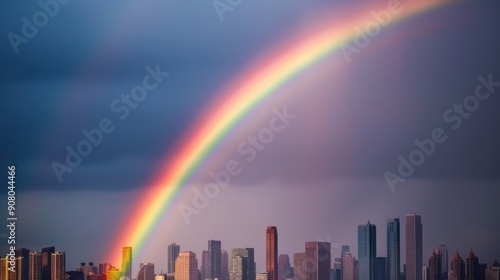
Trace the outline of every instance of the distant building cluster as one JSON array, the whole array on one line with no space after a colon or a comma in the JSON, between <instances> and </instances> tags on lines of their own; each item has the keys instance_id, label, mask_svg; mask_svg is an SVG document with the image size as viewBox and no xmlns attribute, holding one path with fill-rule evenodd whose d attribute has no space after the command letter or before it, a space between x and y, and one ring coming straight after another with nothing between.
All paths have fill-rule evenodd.
<instances>
[{"instance_id":1,"label":"distant building cluster","mask_svg":"<svg viewBox=\"0 0 500 280\"><path fill-rule=\"evenodd\" d=\"M411 212L406 217L406 253L405 264L401 264L401 241L400 218L387 219L386 237L387 241L386 256L377 256L377 227L369 221L365 224L357 226L358 246L357 259L346 244L342 246L340 256L332 257L330 242L309 241L305 242L304 251L293 254L293 262L288 254L278 254L278 236L277 227L267 226L265 238L266 258L265 271L257 273L254 248L232 248L229 252L222 249L221 241L209 240L207 249L202 252L200 265L196 253L189 251L181 251L180 245L173 243L168 245L167 264L167 273L155 274L155 264L147 262L141 263L135 279L132 274L132 247L122 247L122 261L120 269L108 263L100 263L97 267L92 262L82 263L71 271L66 271L66 256L64 252L56 252L54 247L47 247L38 252L22 248L16 249L15 262L15 271L9 270L10 257L0 258L0 280L500 280L500 264L496 261L490 266L481 262L471 249L466 258L462 258L456 250L449 260L447 244L440 244L431 252L427 262L423 260L423 229L421 216Z\"/></svg>"}]
</instances>

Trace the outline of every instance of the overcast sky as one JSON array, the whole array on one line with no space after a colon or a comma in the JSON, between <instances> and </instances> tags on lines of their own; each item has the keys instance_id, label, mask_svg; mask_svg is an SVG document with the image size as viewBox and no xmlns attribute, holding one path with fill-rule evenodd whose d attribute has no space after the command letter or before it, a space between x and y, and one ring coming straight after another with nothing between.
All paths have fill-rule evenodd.
<instances>
[{"instance_id":1,"label":"overcast sky","mask_svg":"<svg viewBox=\"0 0 500 280\"><path fill-rule=\"evenodd\" d=\"M270 224L278 227L280 253L292 254L304 250L304 241L327 240L333 242L333 254L340 255L339 244L348 244L357 257L357 225L370 221L377 225L378 255L385 256L386 219L401 217L403 237L405 215L413 210L421 214L424 227L424 264L438 243L444 242L463 256L472 248L488 264L500 257L500 184L500 129L500 87L491 85L500 80L499 2L474 3L448 5L383 29L362 52L348 62L341 52L328 56L279 89L272 97L260 105L227 136L188 183L134 261L134 272L138 271L138 262L154 261L157 273L166 270L167 243L177 242L183 250L194 250L199 258L209 239L222 240L222 248L255 247L258 271L264 270L265 227ZM185 140L183 134L218 107L210 101L249 64L306 26L311 26L328 10L333 20L363 12L363 5L342 1L251 0L243 2L220 18L211 1L161 1L106 3L91 1L72 1L62 6L33 37L15 47L9 41L9 32L21 35L25 16L29 21L42 8L36 3L1 2L0 7L0 34L5 34L0 44L1 167L13 163L17 166L18 244L34 251L52 245L67 253L67 271L83 261L103 262L109 246L150 184L162 171L162 165ZM195 187L199 188L210 181L209 172L222 170L229 159L241 162L242 172L198 215L192 215L188 225L177 208L192 201ZM115 127L72 172L58 179L51 164L56 161L64 164L68 146L75 148L84 137L81 131L95 129L103 118L112 119ZM414 141L431 138L436 128L447 137L403 183L397 183L392 192L383 174L387 171L398 174L399 155L406 159L417 146ZM285 109L296 117L249 163L238 150L238 145L268 126L274 110ZM147 73L146 66L170 73L145 99L122 120L111 108L113 103L141 82ZM490 86L483 86L481 93L493 92L465 117L448 111L470 99L477 87L489 80ZM5 240L0 235L2 254L5 250ZM6 191L0 194L1 201L6 201Z\"/></svg>"}]
</instances>

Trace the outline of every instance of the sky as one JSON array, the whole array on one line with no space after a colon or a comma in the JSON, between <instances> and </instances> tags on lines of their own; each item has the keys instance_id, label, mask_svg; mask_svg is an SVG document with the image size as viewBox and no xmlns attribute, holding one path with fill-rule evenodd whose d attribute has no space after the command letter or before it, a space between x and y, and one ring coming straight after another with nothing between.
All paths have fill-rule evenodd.
<instances>
[{"instance_id":1,"label":"sky","mask_svg":"<svg viewBox=\"0 0 500 280\"><path fill-rule=\"evenodd\" d=\"M377 226L377 255L385 256L386 219L401 217L403 237L405 215L416 210L422 217L424 232L424 264L434 248L443 242L463 256L471 249L488 264L500 258L500 203L500 150L499 109L500 103L500 40L498 36L500 4L492 1L455 1L384 27L361 52L348 56L340 50L327 56L286 82L235 125L211 152L184 186L134 257L134 274L138 271L138 262L155 262L156 273L166 270L167 244L175 242L200 256L210 239L221 240L223 249L254 246L258 271L264 270L265 227L272 224L278 227L280 255L304 251L304 241L321 240L332 242L332 255L340 256L340 244L347 244L357 257L357 226L369 221ZM165 172L165 163L187 142L186 133L217 111L221 92L254 63L269 54L293 47L284 42L298 42L320 28L324 18L339 26L352 17L372 13L371 2L334 1L244 0L235 5L221 15L212 1L111 1L52 2L50 18L20 43L12 43L12 33L23 36L25 21L44 20L35 16L44 8L37 2L1 2L0 85L0 164L5 170L10 163L16 165L17 239L19 246L35 250L52 245L67 254L67 271L83 261L106 262L111 246L158 177ZM209 173L223 171L229 161L240 162L241 172L200 211L185 220L180 207L193 204L197 191L212 180ZM112 120L101 140L70 172L58 176L54 169L54 161L65 165L68 149L75 149L88 132L101 127L103 121ZM252 158L238 147L250 147L250 138L265 134L276 115L294 115ZM169 73L156 76L156 87L132 107L122 99L151 72ZM408 177L402 176L397 166L426 151L425 158ZM6 219L7 190L0 192L1 218ZM0 232L1 255L6 253L6 232ZM473 109L458 114L457 107ZM477 91L483 98L474 98Z\"/></svg>"}]
</instances>

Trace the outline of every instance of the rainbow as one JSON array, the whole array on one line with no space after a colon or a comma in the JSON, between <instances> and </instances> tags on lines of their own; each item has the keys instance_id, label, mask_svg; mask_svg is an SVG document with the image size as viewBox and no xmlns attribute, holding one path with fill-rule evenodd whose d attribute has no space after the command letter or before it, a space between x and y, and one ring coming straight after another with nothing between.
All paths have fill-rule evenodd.
<instances>
[{"instance_id":1,"label":"rainbow","mask_svg":"<svg viewBox=\"0 0 500 280\"><path fill-rule=\"evenodd\" d=\"M177 147L175 154L169 156L169 160L162 169L161 173L153 180L150 187L145 191L145 195L134 209L131 217L116 239L109 251L108 259L113 264L121 264L121 246L133 246L134 256L141 250L144 242L151 233L164 213L166 213L175 197L212 150L242 118L285 83L324 58L337 52L341 52L344 43L353 43L358 35L354 29L363 28L375 20L371 11L388 10L388 2L399 2L397 1L383 1L355 14L359 15L342 21L330 19L332 15L326 15L318 28L301 33L295 38L280 45L272 51L263 56L255 63L244 70L226 87L208 107L212 111L195 123L182 139L182 144ZM417 1L401 1L400 5L401 10L397 13L392 13L389 24L393 24L402 20L445 5L451 1L430 0L421 0Z\"/></svg>"}]
</instances>

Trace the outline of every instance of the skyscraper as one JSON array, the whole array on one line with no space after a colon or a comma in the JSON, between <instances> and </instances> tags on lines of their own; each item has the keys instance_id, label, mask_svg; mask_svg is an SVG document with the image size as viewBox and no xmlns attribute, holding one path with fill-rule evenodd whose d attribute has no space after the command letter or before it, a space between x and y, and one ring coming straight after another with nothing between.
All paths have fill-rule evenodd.
<instances>
[{"instance_id":1,"label":"skyscraper","mask_svg":"<svg viewBox=\"0 0 500 280\"><path fill-rule=\"evenodd\" d=\"M137 278L137 280L155 280L154 264L153 263L145 262L144 263L140 263L140 266Z\"/></svg>"},{"instance_id":2,"label":"skyscraper","mask_svg":"<svg viewBox=\"0 0 500 280\"><path fill-rule=\"evenodd\" d=\"M305 243L305 253L306 259L305 274L306 280L330 280L331 260L331 244L328 242L324 242L312 241Z\"/></svg>"},{"instance_id":3,"label":"skyscraper","mask_svg":"<svg viewBox=\"0 0 500 280\"><path fill-rule=\"evenodd\" d=\"M175 261L180 251L180 245L175 244L177 243L173 243L168 245L168 251L167 262L168 260L167 269L167 273L174 273L175 271Z\"/></svg>"},{"instance_id":4,"label":"skyscraper","mask_svg":"<svg viewBox=\"0 0 500 280\"><path fill-rule=\"evenodd\" d=\"M293 262L294 264L294 280L305 280L305 271L306 261L306 257L305 253L301 252L302 253L295 253Z\"/></svg>"},{"instance_id":5,"label":"skyscraper","mask_svg":"<svg viewBox=\"0 0 500 280\"><path fill-rule=\"evenodd\" d=\"M17 248L15 252L17 258L22 258L21 263L21 267L18 266L17 271L18 269L18 280L28 280L29 276L29 250L24 248Z\"/></svg>"},{"instance_id":6,"label":"skyscraper","mask_svg":"<svg viewBox=\"0 0 500 280\"><path fill-rule=\"evenodd\" d=\"M51 280L65 280L65 273L66 269L65 264L65 253L63 252L56 252L52 254L51 255ZM43 259L43 254L42 257Z\"/></svg>"},{"instance_id":7,"label":"skyscraper","mask_svg":"<svg viewBox=\"0 0 500 280\"><path fill-rule=\"evenodd\" d=\"M376 254L376 226L372 224L368 221L367 225L358 225L358 274L359 280L374 280L374 269Z\"/></svg>"},{"instance_id":8,"label":"skyscraper","mask_svg":"<svg viewBox=\"0 0 500 280\"><path fill-rule=\"evenodd\" d=\"M476 257L471 249L467 258L466 263L466 279L469 280L483 280L479 277L480 275L479 259Z\"/></svg>"},{"instance_id":9,"label":"skyscraper","mask_svg":"<svg viewBox=\"0 0 500 280\"><path fill-rule=\"evenodd\" d=\"M400 221L398 217L393 219L388 219L387 222L387 280L399 280L400 270Z\"/></svg>"},{"instance_id":10,"label":"skyscraper","mask_svg":"<svg viewBox=\"0 0 500 280\"><path fill-rule=\"evenodd\" d=\"M441 270L441 262L440 253L439 249L435 249L431 255L428 262L428 280L440 280L442 271Z\"/></svg>"},{"instance_id":11,"label":"skyscraper","mask_svg":"<svg viewBox=\"0 0 500 280\"><path fill-rule=\"evenodd\" d=\"M344 258L342 264L342 272L343 274L342 279L345 280L356 280L355 274L356 268L356 261L354 257L353 257L349 251L344 254Z\"/></svg>"},{"instance_id":12,"label":"skyscraper","mask_svg":"<svg viewBox=\"0 0 500 280\"><path fill-rule=\"evenodd\" d=\"M374 264L374 279L377 280L385 280L387 279L386 274L387 274L386 257L376 257Z\"/></svg>"},{"instance_id":13,"label":"skyscraper","mask_svg":"<svg viewBox=\"0 0 500 280\"><path fill-rule=\"evenodd\" d=\"M180 252L176 260L175 265L176 269L175 276L175 280L198 280L198 265L195 252L188 251L186 252Z\"/></svg>"},{"instance_id":14,"label":"skyscraper","mask_svg":"<svg viewBox=\"0 0 500 280\"><path fill-rule=\"evenodd\" d=\"M201 276L201 280L204 280L209 279L209 251L205 250L203 250L202 253L201 268L200 272Z\"/></svg>"},{"instance_id":15,"label":"skyscraper","mask_svg":"<svg viewBox=\"0 0 500 280\"><path fill-rule=\"evenodd\" d=\"M439 246L439 255L441 262L441 280L445 280L448 278L449 262L447 245L443 243L442 242Z\"/></svg>"},{"instance_id":16,"label":"skyscraper","mask_svg":"<svg viewBox=\"0 0 500 280\"><path fill-rule=\"evenodd\" d=\"M290 268L291 270L290 260L288 254L280 254L278 260L278 280L284 280L286 277L290 277Z\"/></svg>"},{"instance_id":17,"label":"skyscraper","mask_svg":"<svg viewBox=\"0 0 500 280\"><path fill-rule=\"evenodd\" d=\"M208 265L208 273L207 278L210 279L221 278L221 241L213 240L209 240L208 243L209 260Z\"/></svg>"},{"instance_id":18,"label":"skyscraper","mask_svg":"<svg viewBox=\"0 0 500 280\"><path fill-rule=\"evenodd\" d=\"M53 246L51 247L47 247L42 249L42 280L51 280L51 257L54 252L55 254L55 247Z\"/></svg>"},{"instance_id":19,"label":"skyscraper","mask_svg":"<svg viewBox=\"0 0 500 280\"><path fill-rule=\"evenodd\" d=\"M229 280L229 258L228 253L226 250L222 250L221 253L221 279L224 280Z\"/></svg>"},{"instance_id":20,"label":"skyscraper","mask_svg":"<svg viewBox=\"0 0 500 280\"><path fill-rule=\"evenodd\" d=\"M422 228L421 216L415 213L411 213L406 216L407 217L406 226L406 280L422 280L422 244L423 232Z\"/></svg>"},{"instance_id":21,"label":"skyscraper","mask_svg":"<svg viewBox=\"0 0 500 280\"><path fill-rule=\"evenodd\" d=\"M122 276L127 278L125 279L132 279L132 271L131 273L132 267L132 247L127 246L122 248L122 259L121 268Z\"/></svg>"},{"instance_id":22,"label":"skyscraper","mask_svg":"<svg viewBox=\"0 0 500 280\"><path fill-rule=\"evenodd\" d=\"M458 253L458 251L456 251L451 260L451 265L448 280L465 280L465 263Z\"/></svg>"},{"instance_id":23,"label":"skyscraper","mask_svg":"<svg viewBox=\"0 0 500 280\"><path fill-rule=\"evenodd\" d=\"M31 280L41 280L42 278L42 254L39 252L30 252L29 255L29 266L28 279Z\"/></svg>"},{"instance_id":24,"label":"skyscraper","mask_svg":"<svg viewBox=\"0 0 500 280\"><path fill-rule=\"evenodd\" d=\"M278 265L278 237L277 228L274 226L268 226L266 230L266 270L269 275L269 280L277 280L278 278L277 263Z\"/></svg>"},{"instance_id":25,"label":"skyscraper","mask_svg":"<svg viewBox=\"0 0 500 280\"><path fill-rule=\"evenodd\" d=\"M233 248L231 251L230 279L231 280L256 280L256 275L254 257L254 248Z\"/></svg>"}]
</instances>

